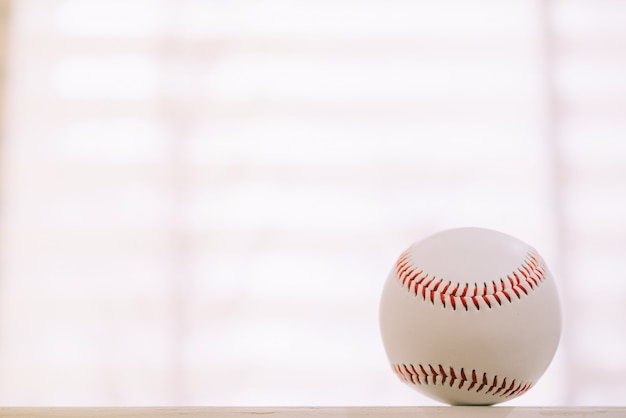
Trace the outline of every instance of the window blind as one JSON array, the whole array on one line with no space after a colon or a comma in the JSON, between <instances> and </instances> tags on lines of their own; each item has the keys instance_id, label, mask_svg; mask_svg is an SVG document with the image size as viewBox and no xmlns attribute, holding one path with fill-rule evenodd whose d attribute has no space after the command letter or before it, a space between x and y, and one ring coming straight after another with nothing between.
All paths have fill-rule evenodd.
<instances>
[{"instance_id":1,"label":"window blind","mask_svg":"<svg viewBox=\"0 0 626 418\"><path fill-rule=\"evenodd\" d=\"M25 0L11 3L3 137L0 311L0 402L15 405L427 405L433 403L401 385L389 370L379 337L377 321L378 300L384 280L400 252L417 239L443 228L473 225L501 230L536 245L558 277L566 316L563 343L552 366L533 391L509 403L519 405L617 405L625 386L623 282L620 269L626 234L623 157L626 28L622 2L612 1L322 1L175 1Z\"/></svg>"}]
</instances>

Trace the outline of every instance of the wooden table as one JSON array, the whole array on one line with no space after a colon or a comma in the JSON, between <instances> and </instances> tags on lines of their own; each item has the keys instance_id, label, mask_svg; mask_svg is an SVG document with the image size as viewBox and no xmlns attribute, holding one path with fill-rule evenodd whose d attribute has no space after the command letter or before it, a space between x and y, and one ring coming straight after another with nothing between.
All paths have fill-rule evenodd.
<instances>
[{"instance_id":1,"label":"wooden table","mask_svg":"<svg viewBox=\"0 0 626 418\"><path fill-rule=\"evenodd\" d=\"M262 417L273 418L292 418L331 417L352 418L371 417L412 418L471 418L475 417L502 418L626 418L626 407L497 407L454 407L443 406L439 407L270 407L100 407L0 407L0 418L33 417L49 418L72 417L80 417L169 418L173 417L196 418L204 417L215 418L219 417L230 418L258 418Z\"/></svg>"}]
</instances>

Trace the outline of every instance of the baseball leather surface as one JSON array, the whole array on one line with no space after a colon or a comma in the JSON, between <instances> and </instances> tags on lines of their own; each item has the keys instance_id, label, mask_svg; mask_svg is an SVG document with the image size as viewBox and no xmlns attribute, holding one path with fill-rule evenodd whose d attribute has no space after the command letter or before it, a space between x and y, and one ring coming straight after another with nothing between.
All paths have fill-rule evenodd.
<instances>
[{"instance_id":1,"label":"baseball leather surface","mask_svg":"<svg viewBox=\"0 0 626 418\"><path fill-rule=\"evenodd\" d=\"M403 382L434 399L453 405L489 405L509 400L526 392L537 382L552 360L559 342L561 329L560 305L554 280L541 257L534 248L515 238L496 231L479 228L459 228L440 232L414 244L401 254L386 280L380 304L380 327L383 343L393 371Z\"/></svg>"}]
</instances>

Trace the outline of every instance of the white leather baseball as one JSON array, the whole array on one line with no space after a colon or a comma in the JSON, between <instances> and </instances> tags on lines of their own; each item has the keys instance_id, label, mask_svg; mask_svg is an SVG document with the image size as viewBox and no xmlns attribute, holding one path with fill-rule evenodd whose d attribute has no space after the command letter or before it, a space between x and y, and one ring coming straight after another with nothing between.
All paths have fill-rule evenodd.
<instances>
[{"instance_id":1,"label":"white leather baseball","mask_svg":"<svg viewBox=\"0 0 626 418\"><path fill-rule=\"evenodd\" d=\"M560 304L554 280L537 251L518 239L496 231L479 228L459 228L440 232L414 244L401 255L386 280L380 304L380 326L383 343L393 370L401 380L431 398L453 405L489 405L509 400L526 392L537 382L552 360L559 342L561 330Z\"/></svg>"}]
</instances>

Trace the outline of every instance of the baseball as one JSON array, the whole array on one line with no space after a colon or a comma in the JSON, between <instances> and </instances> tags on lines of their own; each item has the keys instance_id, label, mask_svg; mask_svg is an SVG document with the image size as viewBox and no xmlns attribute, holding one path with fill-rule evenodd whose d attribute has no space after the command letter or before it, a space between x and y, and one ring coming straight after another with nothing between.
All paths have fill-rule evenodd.
<instances>
[{"instance_id":1,"label":"baseball","mask_svg":"<svg viewBox=\"0 0 626 418\"><path fill-rule=\"evenodd\" d=\"M559 342L561 330L560 306L556 285L544 261L534 248L515 238L497 231L479 228L460 228L442 231L415 243L400 255L385 282L380 303L380 328L383 344L393 372L405 383L431 398L452 405L491 405L515 398L531 389L550 364Z\"/></svg>"}]
</instances>

